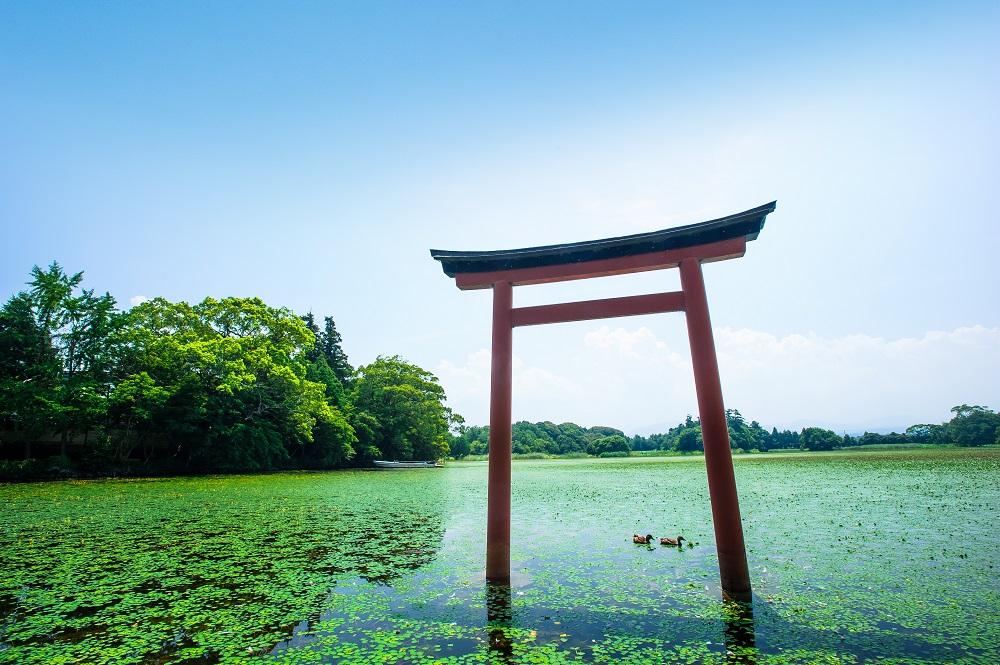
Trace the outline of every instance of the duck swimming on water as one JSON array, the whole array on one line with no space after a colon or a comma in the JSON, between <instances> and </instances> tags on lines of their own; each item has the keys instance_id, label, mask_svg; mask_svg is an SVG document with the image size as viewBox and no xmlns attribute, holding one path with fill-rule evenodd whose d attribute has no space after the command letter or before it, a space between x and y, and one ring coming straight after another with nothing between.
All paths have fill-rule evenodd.
<instances>
[{"instance_id":1,"label":"duck swimming on water","mask_svg":"<svg viewBox=\"0 0 1000 665\"><path fill-rule=\"evenodd\" d=\"M673 547L682 547L681 542L682 541L688 540L679 534L676 538L662 537L660 539L660 544Z\"/></svg>"},{"instance_id":2,"label":"duck swimming on water","mask_svg":"<svg viewBox=\"0 0 1000 665\"><path fill-rule=\"evenodd\" d=\"M638 534L633 534L633 543L638 544L652 544L654 536L650 535L643 536Z\"/></svg>"}]
</instances>

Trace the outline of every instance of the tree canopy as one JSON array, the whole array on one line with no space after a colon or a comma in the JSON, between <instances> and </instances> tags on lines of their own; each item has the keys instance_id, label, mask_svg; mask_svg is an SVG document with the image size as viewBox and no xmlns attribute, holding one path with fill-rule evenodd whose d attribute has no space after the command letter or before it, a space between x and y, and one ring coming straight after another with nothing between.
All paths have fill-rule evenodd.
<instances>
[{"instance_id":1,"label":"tree canopy","mask_svg":"<svg viewBox=\"0 0 1000 665\"><path fill-rule=\"evenodd\" d=\"M387 357L379 356L374 362L358 368L352 391L353 407L371 416L368 425L371 429L374 443L384 457L395 460L423 459L430 460L447 456L449 452L448 436L453 414L444 404L445 394L436 377L431 373L396 356Z\"/></svg>"},{"instance_id":2,"label":"tree canopy","mask_svg":"<svg viewBox=\"0 0 1000 665\"><path fill-rule=\"evenodd\" d=\"M82 288L83 272L68 274L55 262L46 269L33 268L28 289L11 297L0 312L0 451L4 457L31 457L58 440L63 457L70 453L77 463L97 469L126 469L131 466L163 470L265 470L294 467L331 468L376 457L435 459L448 455L449 426L461 420L445 406L445 392L432 374L395 356L383 357L354 373L331 316L320 331L311 312L301 317L286 309L270 307L258 298L207 298L195 304L156 298L124 311L116 309L113 297Z\"/></svg>"},{"instance_id":3,"label":"tree canopy","mask_svg":"<svg viewBox=\"0 0 1000 665\"><path fill-rule=\"evenodd\" d=\"M830 430L817 427L808 427L803 429L800 435L800 445L802 449L809 450L832 450L837 447L840 447L843 441L842 438Z\"/></svg>"},{"instance_id":4,"label":"tree canopy","mask_svg":"<svg viewBox=\"0 0 1000 665\"><path fill-rule=\"evenodd\" d=\"M959 446L979 446L991 444L1000 441L1000 414L994 412L983 406L963 404L950 409L955 415L947 426L947 436Z\"/></svg>"}]
</instances>

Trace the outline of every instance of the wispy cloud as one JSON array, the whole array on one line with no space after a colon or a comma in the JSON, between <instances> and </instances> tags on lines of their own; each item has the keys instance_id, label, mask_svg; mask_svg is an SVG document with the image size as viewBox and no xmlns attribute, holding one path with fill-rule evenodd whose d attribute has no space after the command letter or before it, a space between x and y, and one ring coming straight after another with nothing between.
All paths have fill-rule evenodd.
<instances>
[{"instance_id":1,"label":"wispy cloud","mask_svg":"<svg viewBox=\"0 0 1000 665\"><path fill-rule=\"evenodd\" d=\"M471 415L473 411L463 411L461 404L483 406L488 410L491 368L491 352L485 348L468 356L463 363L457 364L447 360L441 362L436 369L437 374L446 388L451 403L464 415L470 415L474 423L480 420ZM582 386L572 378L540 367L528 365L519 356L513 356L513 392L518 400L551 402L551 396L556 395L572 404L582 396Z\"/></svg>"},{"instance_id":2,"label":"wispy cloud","mask_svg":"<svg viewBox=\"0 0 1000 665\"><path fill-rule=\"evenodd\" d=\"M918 337L891 339L860 334L828 338L814 333L782 335L742 328L718 328L715 333L726 403L768 426L793 427L816 424L842 429L886 428L947 419L949 406L964 402L1000 405L989 401L1000 393L1000 328L973 326L946 331L930 331ZM514 419L572 420L584 424L607 424L634 431L674 422L697 410L688 349L673 347L647 327L627 328L602 326L579 335L545 362L532 365L514 358ZM484 348L460 362L442 361L436 369L454 407L472 422L485 422L488 415L490 352Z\"/></svg>"}]
</instances>

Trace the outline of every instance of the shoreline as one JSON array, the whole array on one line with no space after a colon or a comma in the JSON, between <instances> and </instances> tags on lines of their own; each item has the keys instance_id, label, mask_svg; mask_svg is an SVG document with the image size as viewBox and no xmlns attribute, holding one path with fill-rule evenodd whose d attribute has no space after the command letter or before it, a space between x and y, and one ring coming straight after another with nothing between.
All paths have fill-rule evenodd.
<instances>
[{"instance_id":1,"label":"shoreline","mask_svg":"<svg viewBox=\"0 0 1000 665\"><path fill-rule=\"evenodd\" d=\"M271 476L283 474L321 474L337 472L358 472L379 471L375 466L346 466L332 469L292 468L263 471L245 470L220 471L215 470L171 472L146 469L127 470L116 473L88 473L80 472L20 477L0 477L0 485L11 484L106 481L116 480L129 481L216 477L251 476ZM786 459L796 457L847 457L861 455L934 452L939 451L1000 451L1000 445L995 444L971 447L952 444L877 444L824 451L814 451L798 449L786 449L752 452L733 450L733 460L737 463L742 460ZM667 460L674 461L686 461L703 460L703 452L681 453L670 451L642 451L642 453L625 456L604 457L569 455L513 454L512 462L539 462L560 463L581 461L611 463ZM485 464L488 460L486 455L444 460L444 465L468 465Z\"/></svg>"}]
</instances>

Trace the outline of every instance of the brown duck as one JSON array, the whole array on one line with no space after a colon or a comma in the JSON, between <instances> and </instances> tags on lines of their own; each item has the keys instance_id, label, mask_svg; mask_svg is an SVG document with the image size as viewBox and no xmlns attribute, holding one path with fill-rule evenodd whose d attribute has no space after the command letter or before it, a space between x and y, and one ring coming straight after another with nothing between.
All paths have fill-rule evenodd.
<instances>
[{"instance_id":1,"label":"brown duck","mask_svg":"<svg viewBox=\"0 0 1000 665\"><path fill-rule=\"evenodd\" d=\"M664 537L660 537L660 544L663 545L675 547L682 547L681 542L686 540L688 540L679 534L676 538Z\"/></svg>"},{"instance_id":2,"label":"brown duck","mask_svg":"<svg viewBox=\"0 0 1000 665\"><path fill-rule=\"evenodd\" d=\"M652 544L654 536L650 535L643 536L638 534L633 534L633 543L638 544Z\"/></svg>"}]
</instances>

